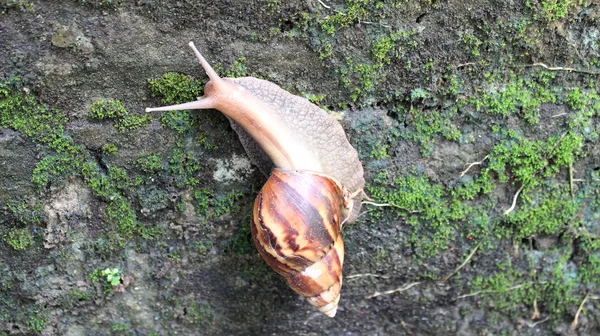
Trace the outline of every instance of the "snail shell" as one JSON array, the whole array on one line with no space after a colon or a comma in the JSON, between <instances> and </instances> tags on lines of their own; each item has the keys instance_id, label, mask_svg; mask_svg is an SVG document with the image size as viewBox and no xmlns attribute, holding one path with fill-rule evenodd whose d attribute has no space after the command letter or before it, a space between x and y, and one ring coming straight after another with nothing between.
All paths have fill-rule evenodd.
<instances>
[{"instance_id":1,"label":"snail shell","mask_svg":"<svg viewBox=\"0 0 600 336\"><path fill-rule=\"evenodd\" d=\"M275 168L272 172L268 180L259 193L254 204L251 231L254 242L262 258L278 273L284 277L288 285L296 292L306 298L308 302L330 317L335 316L342 286L342 271L344 256L344 247L341 232L341 226L351 207L348 203L349 196L347 191L333 179L320 173L301 170L287 170Z\"/></svg>"}]
</instances>

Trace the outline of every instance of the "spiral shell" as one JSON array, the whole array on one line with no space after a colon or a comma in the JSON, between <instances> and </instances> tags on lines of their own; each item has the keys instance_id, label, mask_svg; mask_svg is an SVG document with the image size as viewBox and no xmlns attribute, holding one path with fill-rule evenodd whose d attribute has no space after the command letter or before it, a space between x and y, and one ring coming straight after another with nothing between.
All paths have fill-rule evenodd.
<instances>
[{"instance_id":1,"label":"spiral shell","mask_svg":"<svg viewBox=\"0 0 600 336\"><path fill-rule=\"evenodd\" d=\"M332 178L311 171L274 169L268 180L259 193L254 204L251 232L255 244L262 258L278 273L283 276L289 286L322 312L331 317L336 314L342 283L342 270L344 255L344 249L341 230L344 215L348 213L348 192Z\"/></svg>"}]
</instances>

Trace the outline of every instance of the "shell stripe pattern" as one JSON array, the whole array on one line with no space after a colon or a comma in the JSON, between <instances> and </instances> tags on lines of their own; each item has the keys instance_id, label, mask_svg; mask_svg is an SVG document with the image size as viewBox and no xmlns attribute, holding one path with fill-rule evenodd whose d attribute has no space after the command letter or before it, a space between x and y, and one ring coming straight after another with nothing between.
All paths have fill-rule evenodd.
<instances>
[{"instance_id":1,"label":"shell stripe pattern","mask_svg":"<svg viewBox=\"0 0 600 336\"><path fill-rule=\"evenodd\" d=\"M255 201L251 229L255 244L263 259L277 272L285 277L288 284L294 291L306 297L311 304L321 307L338 299L341 284L343 257L343 243L340 231L340 221L343 204L343 192L335 181L327 177L306 171L274 169Z\"/></svg>"}]
</instances>

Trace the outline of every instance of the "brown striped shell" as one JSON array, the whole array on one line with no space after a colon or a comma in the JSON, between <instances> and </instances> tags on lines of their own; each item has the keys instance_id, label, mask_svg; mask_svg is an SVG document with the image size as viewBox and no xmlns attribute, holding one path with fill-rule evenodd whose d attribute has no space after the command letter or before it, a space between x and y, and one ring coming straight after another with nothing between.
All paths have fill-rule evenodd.
<instances>
[{"instance_id":1,"label":"brown striped shell","mask_svg":"<svg viewBox=\"0 0 600 336\"><path fill-rule=\"evenodd\" d=\"M251 232L255 244L262 258L278 273L283 276L289 286L322 312L332 317L336 314L342 283L342 269L344 257L344 249L341 231L341 227L351 205L347 204L348 193L341 185L331 178L315 172L299 170L286 170L275 168L268 180L259 193L254 204Z\"/></svg>"}]
</instances>

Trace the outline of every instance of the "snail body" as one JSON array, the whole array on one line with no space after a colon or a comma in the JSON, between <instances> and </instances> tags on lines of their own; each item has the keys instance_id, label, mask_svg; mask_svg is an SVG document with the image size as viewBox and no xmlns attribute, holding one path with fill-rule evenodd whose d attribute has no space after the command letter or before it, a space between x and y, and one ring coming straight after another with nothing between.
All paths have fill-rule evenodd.
<instances>
[{"instance_id":1,"label":"snail body","mask_svg":"<svg viewBox=\"0 0 600 336\"><path fill-rule=\"evenodd\" d=\"M191 42L191 47L210 79L204 90L204 96L193 102L170 106L146 109L147 112L198 109L216 109L227 116L251 160L265 174L272 172L255 201L251 226L253 239L261 257L277 272L284 276L290 287L327 315L333 317L336 313L342 281L342 270L344 253L341 229L343 224L353 222L359 214L364 183L363 170L356 151L349 143L341 125L326 112L304 98L294 95L267 81L251 77L235 78L220 78Z\"/></svg>"}]
</instances>

